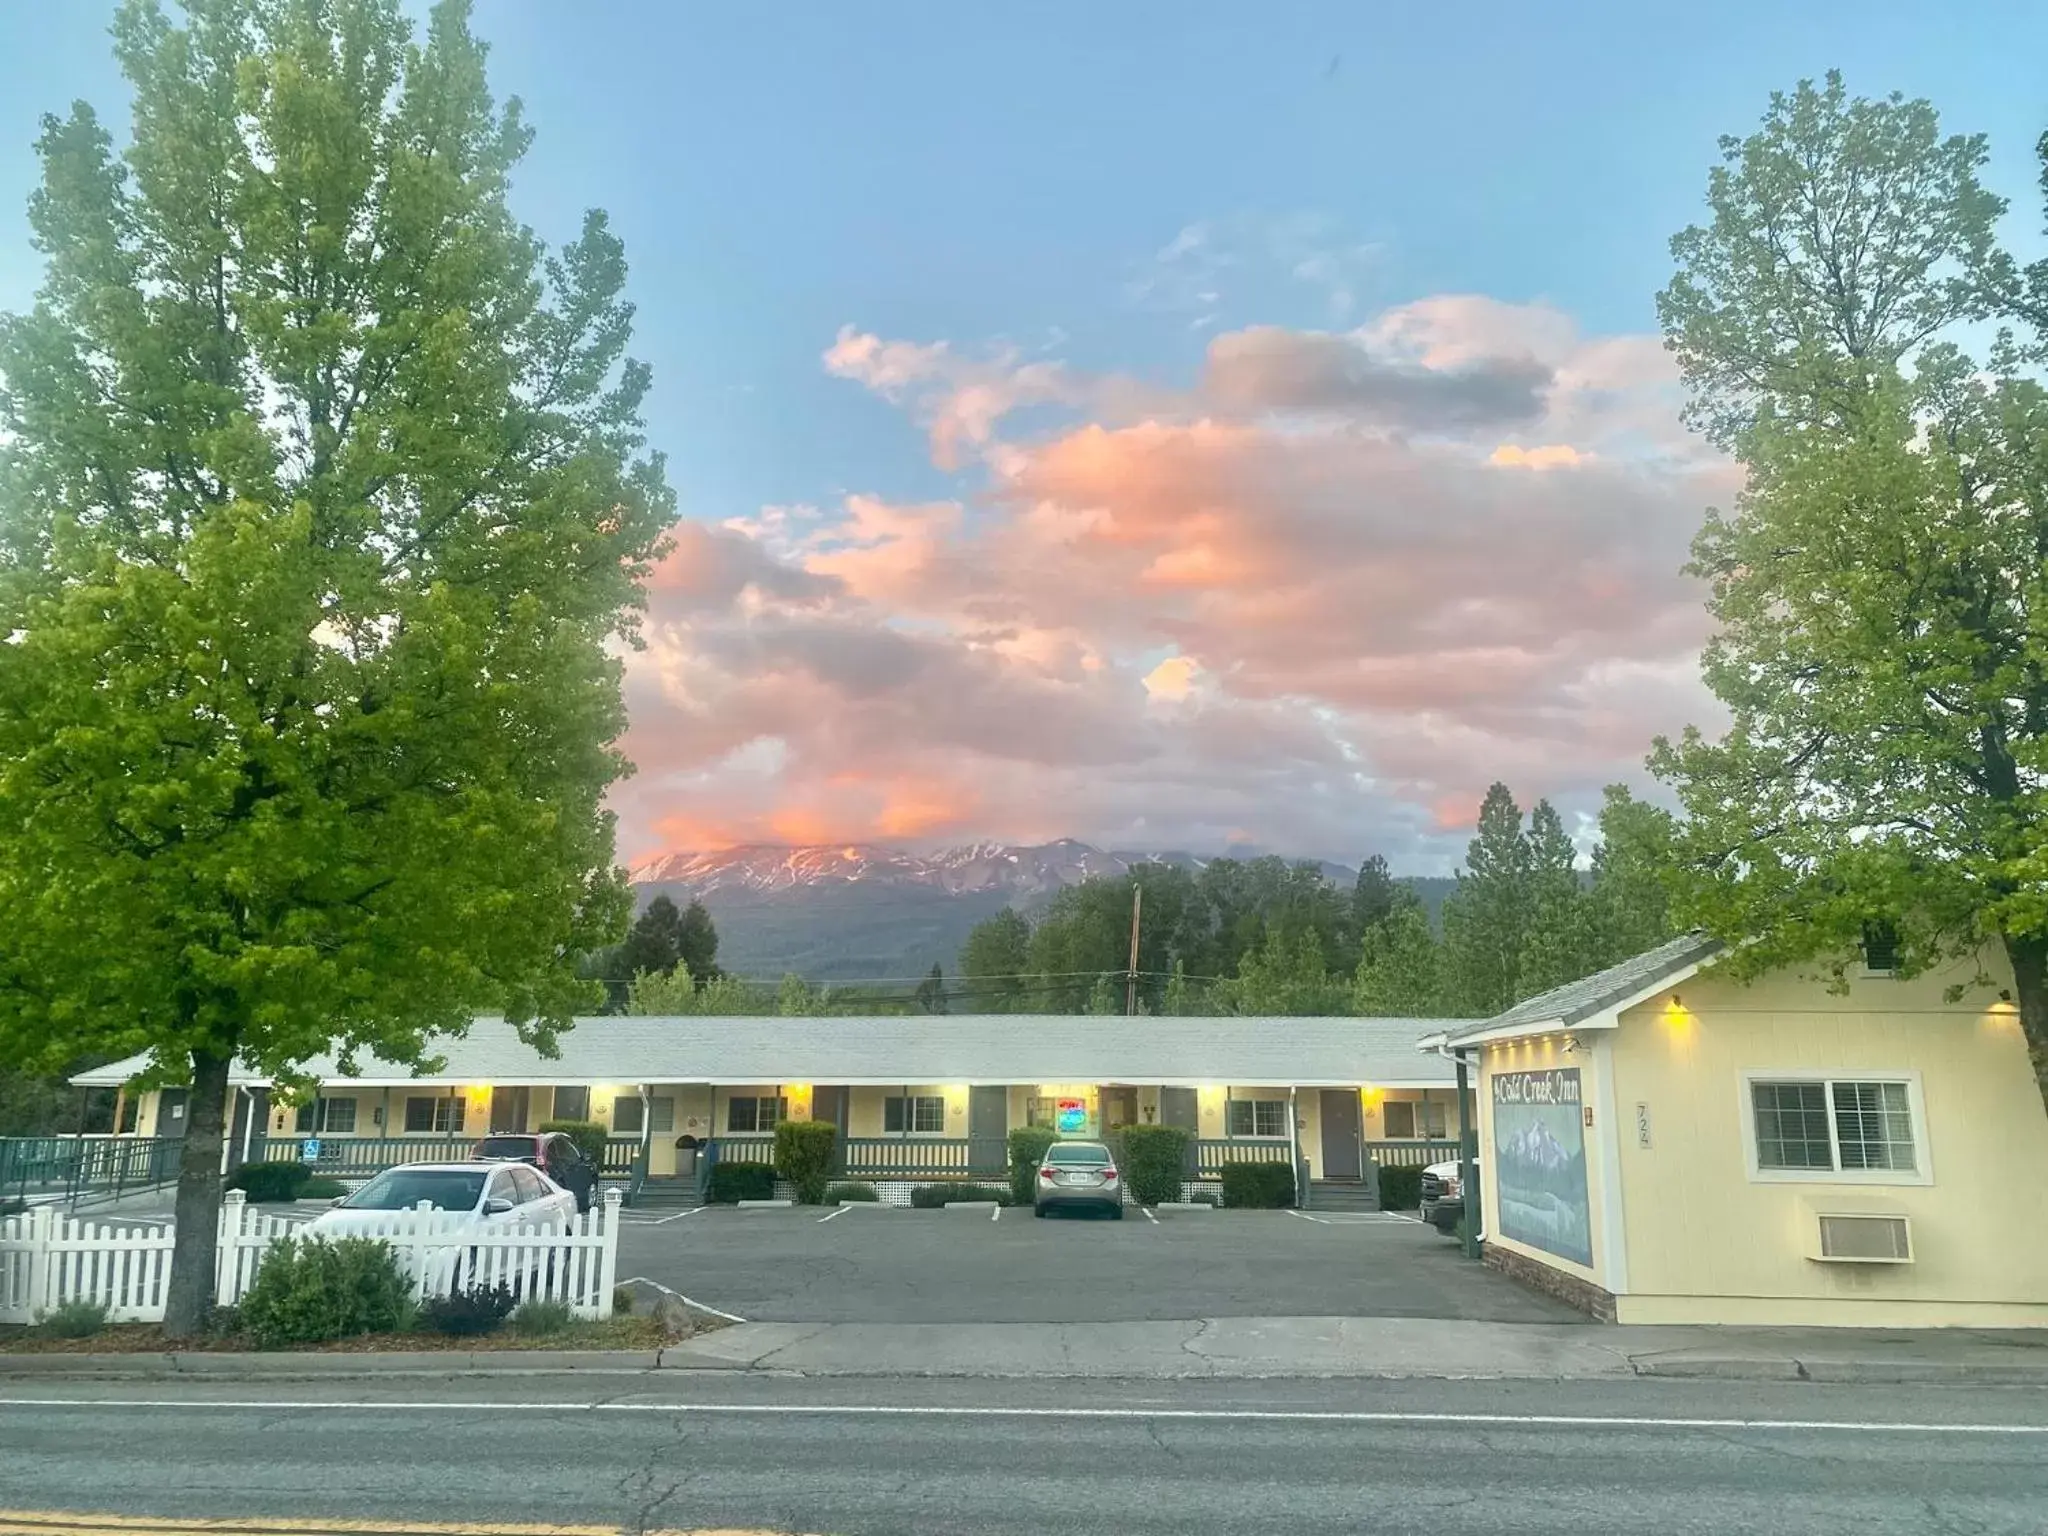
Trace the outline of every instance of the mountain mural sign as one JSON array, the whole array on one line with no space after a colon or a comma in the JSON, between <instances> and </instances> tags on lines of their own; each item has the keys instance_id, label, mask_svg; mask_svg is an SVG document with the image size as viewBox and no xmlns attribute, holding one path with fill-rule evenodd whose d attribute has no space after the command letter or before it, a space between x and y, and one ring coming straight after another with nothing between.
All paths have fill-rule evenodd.
<instances>
[{"instance_id":1,"label":"mountain mural sign","mask_svg":"<svg viewBox=\"0 0 2048 1536\"><path fill-rule=\"evenodd\" d=\"M1590 1268L1592 1261L1580 1070L1574 1068L1493 1074L1492 1081L1494 1177L1501 1235Z\"/></svg>"}]
</instances>

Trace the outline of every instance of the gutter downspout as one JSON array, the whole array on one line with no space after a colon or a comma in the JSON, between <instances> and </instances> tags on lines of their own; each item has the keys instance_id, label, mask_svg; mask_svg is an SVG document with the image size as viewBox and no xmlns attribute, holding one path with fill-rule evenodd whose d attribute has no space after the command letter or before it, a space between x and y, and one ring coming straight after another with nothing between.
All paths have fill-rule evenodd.
<instances>
[{"instance_id":1,"label":"gutter downspout","mask_svg":"<svg viewBox=\"0 0 2048 1536\"><path fill-rule=\"evenodd\" d=\"M1288 1128L1291 1165L1297 1187L1296 1192L1296 1206L1305 1211L1309 1206L1309 1191L1299 1147L1297 1108L1297 1089L1290 1084L1288 1099Z\"/></svg>"}]
</instances>

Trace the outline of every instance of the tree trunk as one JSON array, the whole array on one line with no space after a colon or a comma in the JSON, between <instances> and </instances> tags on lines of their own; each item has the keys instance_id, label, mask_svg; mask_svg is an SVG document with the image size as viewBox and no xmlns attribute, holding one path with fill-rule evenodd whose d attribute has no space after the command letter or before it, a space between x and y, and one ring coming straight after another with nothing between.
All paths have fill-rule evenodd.
<instances>
[{"instance_id":1,"label":"tree trunk","mask_svg":"<svg viewBox=\"0 0 2048 1536\"><path fill-rule=\"evenodd\" d=\"M204 1329L215 1297L217 1246L222 1184L221 1158L231 1056L193 1051L187 1129L182 1148L175 1208L174 1248L166 1299L164 1333L171 1338L190 1338Z\"/></svg>"},{"instance_id":2,"label":"tree trunk","mask_svg":"<svg viewBox=\"0 0 2048 1536\"><path fill-rule=\"evenodd\" d=\"M2014 977L2016 998L2020 1021L2044 1107L2048 1110L2048 935L2038 934L2019 936L2006 934L2003 939Z\"/></svg>"}]
</instances>

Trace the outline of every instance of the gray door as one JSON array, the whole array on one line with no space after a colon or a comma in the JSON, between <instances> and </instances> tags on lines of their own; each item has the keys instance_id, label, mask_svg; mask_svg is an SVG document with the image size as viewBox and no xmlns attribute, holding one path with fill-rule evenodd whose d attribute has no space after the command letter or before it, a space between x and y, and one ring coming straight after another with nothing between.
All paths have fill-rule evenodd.
<instances>
[{"instance_id":1,"label":"gray door","mask_svg":"<svg viewBox=\"0 0 2048 1536\"><path fill-rule=\"evenodd\" d=\"M1328 1179L1359 1179L1362 1173L1361 1112L1358 1093L1347 1090L1322 1090L1320 1107L1321 1133L1321 1177Z\"/></svg>"},{"instance_id":2,"label":"gray door","mask_svg":"<svg viewBox=\"0 0 2048 1536\"><path fill-rule=\"evenodd\" d=\"M187 1130L187 1110L189 1091L183 1088L170 1088L162 1091L159 1097L155 1134L162 1138L183 1138Z\"/></svg>"},{"instance_id":3,"label":"gray door","mask_svg":"<svg viewBox=\"0 0 2048 1536\"><path fill-rule=\"evenodd\" d=\"M1159 1102L1161 1124L1181 1127L1192 1133L1199 1131L1197 1089L1182 1087L1161 1087Z\"/></svg>"},{"instance_id":4,"label":"gray door","mask_svg":"<svg viewBox=\"0 0 2048 1536\"><path fill-rule=\"evenodd\" d=\"M975 1173L1000 1174L1007 1169L1007 1112L1008 1090L1004 1085L974 1086L970 1091L968 1134L970 1167Z\"/></svg>"}]
</instances>

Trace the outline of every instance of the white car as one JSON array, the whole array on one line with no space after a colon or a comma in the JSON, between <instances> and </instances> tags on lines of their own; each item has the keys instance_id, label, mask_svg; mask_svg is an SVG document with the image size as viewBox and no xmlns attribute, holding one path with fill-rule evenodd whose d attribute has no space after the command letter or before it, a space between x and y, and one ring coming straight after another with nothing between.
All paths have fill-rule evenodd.
<instances>
[{"instance_id":1,"label":"white car","mask_svg":"<svg viewBox=\"0 0 2048 1536\"><path fill-rule=\"evenodd\" d=\"M530 1165L504 1162L410 1163L381 1172L309 1223L306 1232L315 1237L388 1236L398 1215L425 1204L436 1213L449 1213L444 1225L437 1222L436 1250L445 1242L450 1272L435 1264L458 1289L471 1276L493 1277L496 1268L485 1250L463 1247L464 1238L517 1234L570 1232L578 1212L576 1196Z\"/></svg>"}]
</instances>

